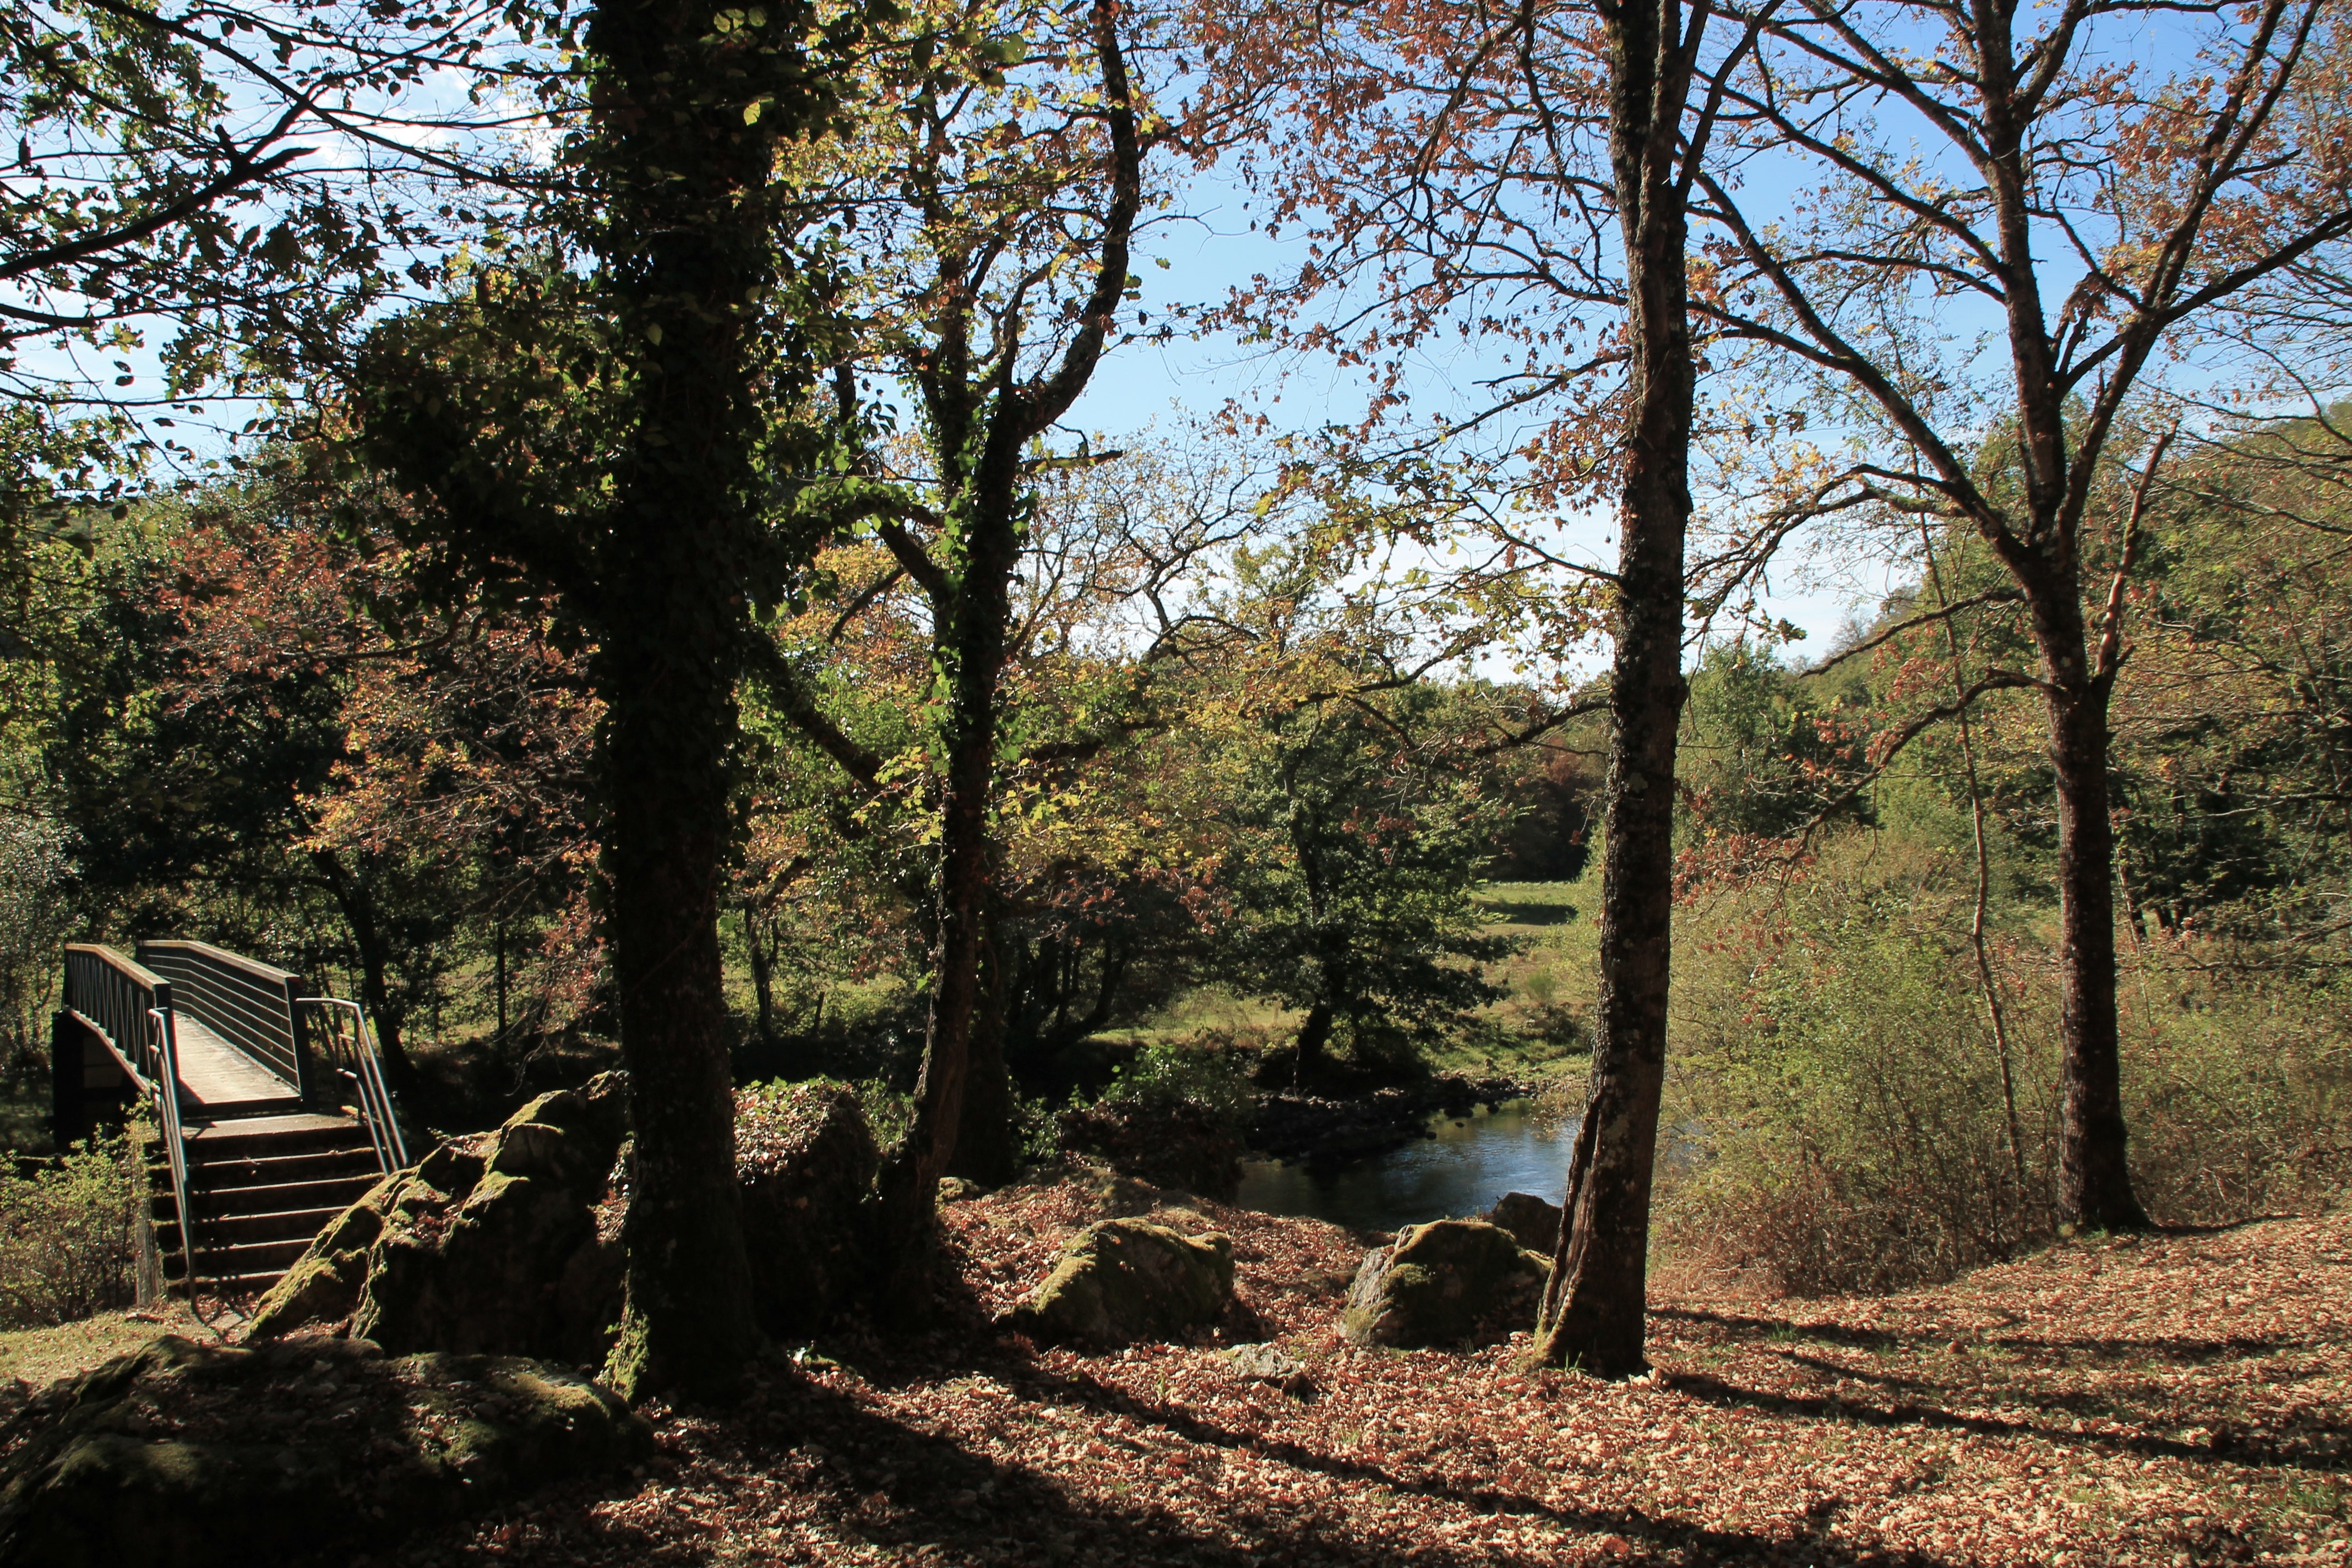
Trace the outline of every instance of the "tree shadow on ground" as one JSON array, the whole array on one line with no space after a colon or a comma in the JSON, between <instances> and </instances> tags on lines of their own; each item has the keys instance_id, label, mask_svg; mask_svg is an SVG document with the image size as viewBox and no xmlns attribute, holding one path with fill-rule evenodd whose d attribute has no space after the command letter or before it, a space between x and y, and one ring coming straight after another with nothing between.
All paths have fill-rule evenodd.
<instances>
[{"instance_id":1,"label":"tree shadow on ground","mask_svg":"<svg viewBox=\"0 0 2352 1568\"><path fill-rule=\"evenodd\" d=\"M390 1560L408 1568L491 1560L509 1563L692 1565L772 1561L993 1565L1104 1563L1236 1568L1275 1563L1318 1568L1387 1568L1405 1560L1439 1566L1576 1561L1553 1550L1394 1543L1347 1526L1354 1496L1459 1505L1479 1514L1525 1517L1618 1541L1603 1552L1608 1563L1664 1568L1809 1563L1823 1568L1936 1568L1940 1560L1915 1553L1865 1551L1825 1537L1826 1519L1799 1536L1714 1530L1629 1510L1562 1509L1505 1489L1451 1485L1247 1435L1096 1383L1018 1363L980 1369L1028 1399L1125 1416L1208 1448L1200 1486L1216 1491L1213 1526L1078 1490L1046 1462L1007 1462L948 1435L916 1428L799 1377L777 1377L743 1410L682 1413L673 1420L664 1456L644 1477L615 1484L578 1483L535 1498L468 1531L444 1531L414 1542ZM1222 1488L1226 1457L1242 1451L1342 1483L1340 1490L1306 1500Z\"/></svg>"},{"instance_id":2,"label":"tree shadow on ground","mask_svg":"<svg viewBox=\"0 0 2352 1568\"><path fill-rule=\"evenodd\" d=\"M2352 1469L2352 1418L2286 1430L2241 1430L2243 1419L2227 1405L2231 1387L2189 1388L2155 1377L2086 1390L2043 1386L2041 1380L2086 1363L2106 1369L2137 1362L2180 1369L2220 1368L2231 1362L2320 1347L2319 1339L2273 1335L2203 1339L2177 1336L2082 1337L1990 1334L1965 1341L1949 1376L1918 1362L1852 1366L1781 1342L1791 1339L1926 1358L1949 1342L1948 1334L1864 1330L1681 1309L1654 1310L1654 1315L1726 1331L1718 1341L1783 1360L1823 1378L1861 1383L1883 1393L1885 1403L1757 1388L1707 1372L1682 1371L1666 1375L1671 1388L1710 1404L1852 1426L1932 1427L1987 1436L2027 1437L2060 1447L2189 1461L2332 1473ZM2163 1436L2163 1429L2203 1426L2212 1436L2196 1442ZM2079 1431L2075 1424L2086 1415L2137 1430ZM2013 1364L1984 1358L1985 1351L2041 1358ZM1981 1415L1989 1397L2021 1414ZM2183 1394L2204 1395L2202 1403L2182 1404Z\"/></svg>"}]
</instances>

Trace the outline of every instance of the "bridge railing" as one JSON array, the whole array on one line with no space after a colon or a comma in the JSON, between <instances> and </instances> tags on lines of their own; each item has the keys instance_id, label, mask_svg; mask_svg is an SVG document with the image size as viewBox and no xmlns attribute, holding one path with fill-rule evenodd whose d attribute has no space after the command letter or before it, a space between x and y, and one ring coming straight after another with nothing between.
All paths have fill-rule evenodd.
<instances>
[{"instance_id":1,"label":"bridge railing","mask_svg":"<svg viewBox=\"0 0 2352 1568\"><path fill-rule=\"evenodd\" d=\"M169 1014L174 1002L169 980L111 948L97 944L75 943L65 946L65 1007L105 1037L138 1079L141 1092L148 1091L157 1077L163 1062L150 1013L158 1009Z\"/></svg>"},{"instance_id":2,"label":"bridge railing","mask_svg":"<svg viewBox=\"0 0 2352 1568\"><path fill-rule=\"evenodd\" d=\"M309 1097L299 994L306 988L300 976L204 942L190 941L155 941L138 943L139 963L171 982L179 1008L202 1021L226 1041Z\"/></svg>"},{"instance_id":3,"label":"bridge railing","mask_svg":"<svg viewBox=\"0 0 2352 1568\"><path fill-rule=\"evenodd\" d=\"M149 1010L157 1066L151 1099L157 1114L166 1152L185 1269L187 1298L192 1307L196 1303L198 1275L194 1216L191 1202L184 1138L179 1110L176 1033L168 984L163 986L163 1005Z\"/></svg>"},{"instance_id":4,"label":"bridge railing","mask_svg":"<svg viewBox=\"0 0 2352 1568\"><path fill-rule=\"evenodd\" d=\"M381 1168L386 1173L407 1167L409 1160L396 1114L383 1076L372 1029L360 1005L343 998L301 997L296 1005L309 1014L308 1030L310 1040L329 1068L346 1085L354 1110L369 1135Z\"/></svg>"}]
</instances>

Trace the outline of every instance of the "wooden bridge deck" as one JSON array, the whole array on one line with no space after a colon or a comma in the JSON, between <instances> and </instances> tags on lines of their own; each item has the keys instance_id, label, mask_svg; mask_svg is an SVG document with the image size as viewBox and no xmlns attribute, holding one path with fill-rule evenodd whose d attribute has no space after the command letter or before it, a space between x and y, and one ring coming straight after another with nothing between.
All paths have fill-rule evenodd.
<instances>
[{"instance_id":1,"label":"wooden bridge deck","mask_svg":"<svg viewBox=\"0 0 2352 1568\"><path fill-rule=\"evenodd\" d=\"M198 1119L233 1108L256 1111L278 1101L289 1110L300 1110L302 1102L295 1086L253 1060L185 1010L175 1015L175 1035L184 1114Z\"/></svg>"}]
</instances>

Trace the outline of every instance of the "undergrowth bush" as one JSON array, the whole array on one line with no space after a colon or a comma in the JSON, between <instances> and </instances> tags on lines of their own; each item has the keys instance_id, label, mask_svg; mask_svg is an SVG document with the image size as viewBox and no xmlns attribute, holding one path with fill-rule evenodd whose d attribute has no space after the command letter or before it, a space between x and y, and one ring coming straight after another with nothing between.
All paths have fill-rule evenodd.
<instances>
[{"instance_id":1,"label":"undergrowth bush","mask_svg":"<svg viewBox=\"0 0 2352 1568\"><path fill-rule=\"evenodd\" d=\"M860 1080L849 1085L857 1095L868 1126L879 1149L887 1156L895 1152L912 1128L916 1106L912 1095L893 1088L887 1079L877 1078Z\"/></svg>"},{"instance_id":2,"label":"undergrowth bush","mask_svg":"<svg viewBox=\"0 0 2352 1568\"><path fill-rule=\"evenodd\" d=\"M1055 1117L1055 1131L1063 1152L1104 1159L1115 1168L1147 1181L1216 1197L1230 1197L1237 1186L1246 1126L1256 1104L1249 1056L1211 1033L1192 1041L1151 1045L1123 1065L1095 1104L1075 1103Z\"/></svg>"},{"instance_id":3,"label":"undergrowth bush","mask_svg":"<svg viewBox=\"0 0 2352 1568\"><path fill-rule=\"evenodd\" d=\"M2009 1094L1969 938L1973 872L1962 857L1917 840L1860 837L1834 846L1801 876L1696 899L1682 911L1657 1226L1661 1249L1686 1261L1741 1270L1781 1290L1804 1295L1899 1289L2007 1258L2053 1237L2059 1108L2057 975L2043 910L2005 907L1991 944L2009 1038ZM2176 943L2124 953L2124 1087L2136 1182L2153 1216L2166 1223L2218 1223L2332 1202L2346 1182L2345 1131L2352 1069L2337 984Z\"/></svg>"},{"instance_id":4,"label":"undergrowth bush","mask_svg":"<svg viewBox=\"0 0 2352 1568\"><path fill-rule=\"evenodd\" d=\"M1251 1075L1253 1061L1221 1036L1211 1031L1191 1040L1156 1043L1144 1047L1129 1061L1118 1067L1101 1097L1104 1101L1150 1108L1165 1108L1181 1104L1196 1107L1213 1119L1237 1129L1245 1124L1255 1107L1256 1092Z\"/></svg>"},{"instance_id":5,"label":"undergrowth bush","mask_svg":"<svg viewBox=\"0 0 2352 1568\"><path fill-rule=\"evenodd\" d=\"M63 1323L127 1304L133 1299L133 1237L136 1190L123 1140L116 1136L77 1144L64 1155L18 1173L0 1173L0 1328L16 1329Z\"/></svg>"},{"instance_id":6,"label":"undergrowth bush","mask_svg":"<svg viewBox=\"0 0 2352 1568\"><path fill-rule=\"evenodd\" d=\"M2127 956L2122 992L2126 1094L2135 1180L2153 1215L2171 1223L2225 1224L2263 1214L2315 1210L2340 1200L2352 1179L2352 988L2336 969L2318 970L2228 944L2178 941Z\"/></svg>"}]
</instances>

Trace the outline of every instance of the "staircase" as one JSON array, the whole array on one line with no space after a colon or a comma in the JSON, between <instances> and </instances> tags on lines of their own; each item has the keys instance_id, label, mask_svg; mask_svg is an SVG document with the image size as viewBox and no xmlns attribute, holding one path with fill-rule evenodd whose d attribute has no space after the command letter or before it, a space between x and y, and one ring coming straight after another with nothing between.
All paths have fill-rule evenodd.
<instances>
[{"instance_id":1,"label":"staircase","mask_svg":"<svg viewBox=\"0 0 2352 1568\"><path fill-rule=\"evenodd\" d=\"M265 1291L295 1261L332 1218L370 1189L383 1173L368 1132L355 1118L336 1115L292 1114L226 1121L190 1131L184 1141L190 1206L194 1215L199 1288L209 1294L233 1298ZM178 1219L167 1163L158 1146L150 1156L150 1203L163 1284L173 1294L187 1294L187 1252Z\"/></svg>"}]
</instances>

